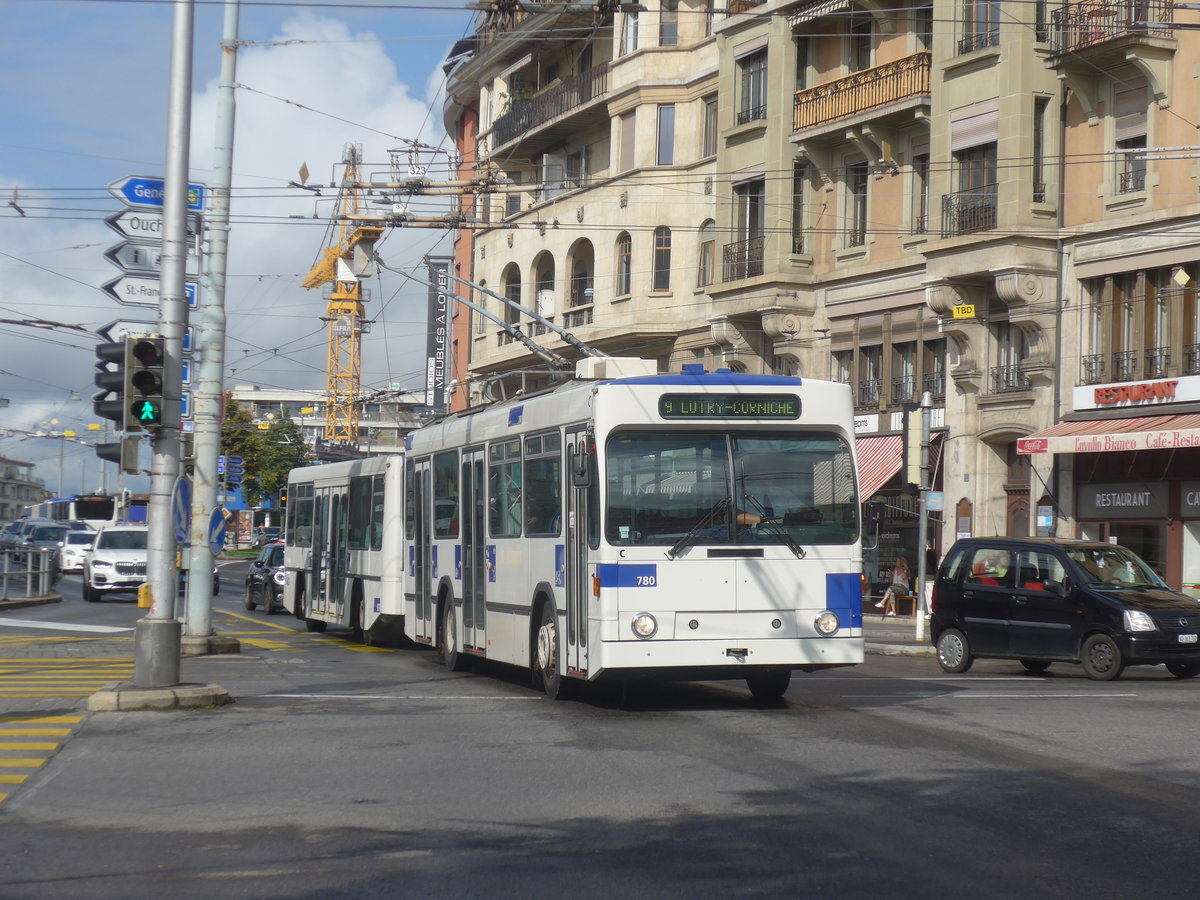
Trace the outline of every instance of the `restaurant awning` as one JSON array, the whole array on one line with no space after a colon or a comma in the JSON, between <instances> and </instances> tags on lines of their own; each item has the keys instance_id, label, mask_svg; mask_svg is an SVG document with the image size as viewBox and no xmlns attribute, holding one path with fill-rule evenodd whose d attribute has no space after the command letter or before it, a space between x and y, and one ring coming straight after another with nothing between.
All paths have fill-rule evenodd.
<instances>
[{"instance_id":1,"label":"restaurant awning","mask_svg":"<svg viewBox=\"0 0 1200 900\"><path fill-rule=\"evenodd\" d=\"M858 437L854 440L858 464L860 500L866 500L873 496L901 467L903 459L903 435L887 435L883 436Z\"/></svg>"},{"instance_id":2,"label":"restaurant awning","mask_svg":"<svg viewBox=\"0 0 1200 900\"><path fill-rule=\"evenodd\" d=\"M1171 415L1065 422L1018 440L1017 449L1019 454L1109 452L1200 447L1200 414Z\"/></svg>"}]
</instances>

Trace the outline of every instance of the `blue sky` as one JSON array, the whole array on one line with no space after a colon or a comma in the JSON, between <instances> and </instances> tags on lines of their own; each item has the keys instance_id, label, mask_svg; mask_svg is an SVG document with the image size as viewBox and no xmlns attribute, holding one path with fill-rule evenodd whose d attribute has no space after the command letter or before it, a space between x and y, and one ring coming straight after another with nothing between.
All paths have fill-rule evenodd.
<instances>
[{"instance_id":1,"label":"blue sky","mask_svg":"<svg viewBox=\"0 0 1200 900\"><path fill-rule=\"evenodd\" d=\"M324 299L299 285L327 240L331 202L285 186L306 163L311 184L340 179L339 161L346 143L362 144L366 175L386 176L389 151L408 138L436 148L449 148L441 127L441 64L454 41L470 31L473 13L460 4L431 0L409 5L399 2L244 3L241 9L236 131L227 309L226 385L321 388L325 379ZM119 306L98 288L119 274L102 253L119 240L102 219L123 207L105 188L127 174L161 175L164 166L172 3L119 0L6 0L0 46L0 219L0 320L41 319L92 329L116 320L154 318L154 311ZM91 411L94 337L69 329L44 330L0 323L0 397L10 401L0 412L0 456L42 463L37 473L53 491L91 490L99 485L99 465L91 448L26 436L19 431L84 431L87 424L101 421ZM387 272L369 284L368 315L377 321L363 345L363 389L398 384L418 386L424 338L424 288ZM210 179L223 3L197 0L195 16L191 174L196 182ZM427 229L392 229L378 247L389 267L410 267L425 253L449 253L449 234Z\"/></svg>"}]
</instances>

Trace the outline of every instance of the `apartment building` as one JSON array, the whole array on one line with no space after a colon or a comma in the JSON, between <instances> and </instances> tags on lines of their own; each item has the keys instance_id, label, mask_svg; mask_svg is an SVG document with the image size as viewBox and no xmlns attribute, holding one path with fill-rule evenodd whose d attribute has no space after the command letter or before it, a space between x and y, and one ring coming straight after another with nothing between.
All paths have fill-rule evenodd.
<instances>
[{"instance_id":1,"label":"apartment building","mask_svg":"<svg viewBox=\"0 0 1200 900\"><path fill-rule=\"evenodd\" d=\"M32 475L36 464L0 457L0 521L9 521L21 517L24 507L39 503L49 498L51 494L46 488L43 480Z\"/></svg>"},{"instance_id":2,"label":"apartment building","mask_svg":"<svg viewBox=\"0 0 1200 900\"><path fill-rule=\"evenodd\" d=\"M540 309L582 339L617 354L649 356L670 370L685 362L844 381L854 386L863 494L885 503L874 566L885 569L895 554L916 555L915 501L900 476L903 413L926 396L932 403L936 544L943 551L957 535L1053 533L1118 539L1142 553L1175 583L1200 581L1200 484L1185 477L1200 453L1200 394L1199 231L1196 43L1179 40L1200 18L1163 0L1002 3L980 0L736 1L718 14L712 5L653 0L635 7L563 5L563 13L484 15L472 48L454 69L448 127L466 106L478 110L478 165L502 171L514 184L484 204L469 256L477 281ZM477 385L545 378L525 348L485 322L475 321L464 377ZM1115 506L1112 497L1144 495L1147 503Z\"/></svg>"}]
</instances>

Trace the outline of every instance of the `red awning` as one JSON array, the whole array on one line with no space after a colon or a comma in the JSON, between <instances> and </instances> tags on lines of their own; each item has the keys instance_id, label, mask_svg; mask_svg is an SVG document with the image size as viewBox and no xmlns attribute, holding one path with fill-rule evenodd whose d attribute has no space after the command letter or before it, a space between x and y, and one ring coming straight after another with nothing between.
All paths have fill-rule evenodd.
<instances>
[{"instance_id":1,"label":"red awning","mask_svg":"<svg viewBox=\"0 0 1200 900\"><path fill-rule=\"evenodd\" d=\"M1200 414L1172 415L1093 420L1061 423L1017 441L1018 454L1109 452L1200 447Z\"/></svg>"},{"instance_id":2,"label":"red awning","mask_svg":"<svg viewBox=\"0 0 1200 900\"><path fill-rule=\"evenodd\" d=\"M886 435L885 436L857 437L855 443L858 464L860 500L866 500L873 496L901 468L903 457L903 435Z\"/></svg>"}]
</instances>

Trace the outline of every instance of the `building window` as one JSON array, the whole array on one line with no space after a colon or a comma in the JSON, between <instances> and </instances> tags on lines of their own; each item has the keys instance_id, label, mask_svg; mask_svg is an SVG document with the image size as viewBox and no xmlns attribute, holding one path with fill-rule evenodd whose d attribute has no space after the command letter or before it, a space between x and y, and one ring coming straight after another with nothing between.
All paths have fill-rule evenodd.
<instances>
[{"instance_id":1,"label":"building window","mask_svg":"<svg viewBox=\"0 0 1200 900\"><path fill-rule=\"evenodd\" d=\"M707 37L713 35L716 15L716 4L715 0L704 0L704 35Z\"/></svg>"},{"instance_id":2,"label":"building window","mask_svg":"<svg viewBox=\"0 0 1200 900\"><path fill-rule=\"evenodd\" d=\"M913 211L912 234L926 234L928 230L930 157L928 153L914 154L913 161Z\"/></svg>"},{"instance_id":3,"label":"building window","mask_svg":"<svg viewBox=\"0 0 1200 900\"><path fill-rule=\"evenodd\" d=\"M624 12L622 28L621 47L621 55L626 55L636 51L638 44L638 11Z\"/></svg>"},{"instance_id":4,"label":"building window","mask_svg":"<svg viewBox=\"0 0 1200 900\"><path fill-rule=\"evenodd\" d=\"M1114 87L1114 132L1116 155L1115 189L1117 193L1139 192L1145 190L1146 168L1148 87L1145 78L1137 77L1125 82L1119 83Z\"/></svg>"},{"instance_id":5,"label":"building window","mask_svg":"<svg viewBox=\"0 0 1200 900\"><path fill-rule=\"evenodd\" d=\"M631 294L631 277L632 267L631 263L632 243L631 237L628 232L623 232L617 237L616 248L616 274L615 295L620 296L626 296Z\"/></svg>"},{"instance_id":6,"label":"building window","mask_svg":"<svg viewBox=\"0 0 1200 900\"><path fill-rule=\"evenodd\" d=\"M846 247L862 247L866 243L867 224L869 171L866 161L847 166L846 185L847 192L846 233Z\"/></svg>"},{"instance_id":7,"label":"building window","mask_svg":"<svg viewBox=\"0 0 1200 900\"><path fill-rule=\"evenodd\" d=\"M662 0L660 8L659 41L659 46L674 46L678 44L678 18L679 0Z\"/></svg>"},{"instance_id":8,"label":"building window","mask_svg":"<svg viewBox=\"0 0 1200 900\"><path fill-rule=\"evenodd\" d=\"M708 157L716 155L717 151L718 120L718 99L717 94L703 99L703 124L702 157Z\"/></svg>"},{"instance_id":9,"label":"building window","mask_svg":"<svg viewBox=\"0 0 1200 900\"><path fill-rule=\"evenodd\" d=\"M987 143L964 148L953 153L958 173L958 191L943 198L943 236L948 237L996 228L997 200L997 143Z\"/></svg>"},{"instance_id":10,"label":"building window","mask_svg":"<svg viewBox=\"0 0 1200 900\"><path fill-rule=\"evenodd\" d=\"M859 374L857 398L856 405L861 408L878 408L881 394L882 352L882 346L861 347L858 358L858 370Z\"/></svg>"},{"instance_id":11,"label":"building window","mask_svg":"<svg viewBox=\"0 0 1200 900\"><path fill-rule=\"evenodd\" d=\"M743 241L759 238L765 233L765 183L761 180L754 180L735 187L735 226L738 239Z\"/></svg>"},{"instance_id":12,"label":"building window","mask_svg":"<svg viewBox=\"0 0 1200 900\"><path fill-rule=\"evenodd\" d=\"M485 334L487 329L487 319L483 312L473 310L472 314L475 324L475 334ZM483 311L487 310L488 302L488 298L482 289L486 289L487 285L486 281L481 281L480 286L481 290L475 292L475 304Z\"/></svg>"},{"instance_id":13,"label":"building window","mask_svg":"<svg viewBox=\"0 0 1200 900\"><path fill-rule=\"evenodd\" d=\"M655 229L654 239L653 274L652 291L668 291L670 287L671 263L671 230L663 225Z\"/></svg>"},{"instance_id":14,"label":"building window","mask_svg":"<svg viewBox=\"0 0 1200 900\"><path fill-rule=\"evenodd\" d=\"M521 286L520 271L518 267L512 265L505 274L504 283L504 296L513 303L504 303L504 322L511 324L518 324L520 320L520 314L513 304L521 304Z\"/></svg>"},{"instance_id":15,"label":"building window","mask_svg":"<svg viewBox=\"0 0 1200 900\"><path fill-rule=\"evenodd\" d=\"M582 147L566 154L564 168L564 178L566 189L573 189L587 185L589 175L588 168L588 147Z\"/></svg>"},{"instance_id":16,"label":"building window","mask_svg":"<svg viewBox=\"0 0 1200 900\"><path fill-rule=\"evenodd\" d=\"M807 174L807 166L802 163L793 163L792 203L792 254L804 254L804 214Z\"/></svg>"},{"instance_id":17,"label":"building window","mask_svg":"<svg viewBox=\"0 0 1200 900\"><path fill-rule=\"evenodd\" d=\"M703 287L712 284L714 276L715 252L715 224L711 221L707 221L700 229L700 236L697 282L697 287Z\"/></svg>"},{"instance_id":18,"label":"building window","mask_svg":"<svg viewBox=\"0 0 1200 900\"><path fill-rule=\"evenodd\" d=\"M635 164L635 112L631 111L620 116L619 123L620 137L619 166L621 171L626 171L633 168Z\"/></svg>"},{"instance_id":19,"label":"building window","mask_svg":"<svg viewBox=\"0 0 1200 900\"><path fill-rule=\"evenodd\" d=\"M1048 97L1034 97L1033 140L1032 198L1034 203L1044 203L1046 199L1045 168L1045 149L1046 119L1050 101Z\"/></svg>"},{"instance_id":20,"label":"building window","mask_svg":"<svg viewBox=\"0 0 1200 900\"><path fill-rule=\"evenodd\" d=\"M963 11L963 35L959 42L959 54L966 53L982 48L999 45L1000 0L964 0Z\"/></svg>"},{"instance_id":21,"label":"building window","mask_svg":"<svg viewBox=\"0 0 1200 900\"><path fill-rule=\"evenodd\" d=\"M862 71L871 67L872 61L873 27L869 17L864 21L858 21L851 25L847 58L848 69L852 72Z\"/></svg>"},{"instance_id":22,"label":"building window","mask_svg":"<svg viewBox=\"0 0 1200 900\"><path fill-rule=\"evenodd\" d=\"M521 182L521 172L510 172L508 176L512 182L509 186L505 198L505 216L512 216L517 214L521 211L522 205L522 195L519 186Z\"/></svg>"},{"instance_id":23,"label":"building window","mask_svg":"<svg viewBox=\"0 0 1200 900\"><path fill-rule=\"evenodd\" d=\"M932 49L933 24L933 8L931 3L917 7L914 11L914 32L916 39L916 50L921 51L928 51Z\"/></svg>"},{"instance_id":24,"label":"building window","mask_svg":"<svg viewBox=\"0 0 1200 900\"><path fill-rule=\"evenodd\" d=\"M808 88L808 76L810 44L808 35L796 35L794 39L795 55L795 69L794 90L799 91Z\"/></svg>"},{"instance_id":25,"label":"building window","mask_svg":"<svg viewBox=\"0 0 1200 900\"><path fill-rule=\"evenodd\" d=\"M657 109L658 115L656 165L671 165L673 161L674 129L675 121L675 106L671 104L660 104Z\"/></svg>"},{"instance_id":26,"label":"building window","mask_svg":"<svg viewBox=\"0 0 1200 900\"><path fill-rule=\"evenodd\" d=\"M831 380L839 383L848 384L852 383L853 361L853 350L834 351L831 358L831 369L830 376Z\"/></svg>"},{"instance_id":27,"label":"building window","mask_svg":"<svg viewBox=\"0 0 1200 900\"><path fill-rule=\"evenodd\" d=\"M915 342L906 342L893 345L892 369L890 399L893 406L914 401L917 389L916 378L916 360L917 346Z\"/></svg>"},{"instance_id":28,"label":"building window","mask_svg":"<svg viewBox=\"0 0 1200 900\"><path fill-rule=\"evenodd\" d=\"M991 388L993 393L1003 393L1028 390L1032 385L1020 368L1025 356L1025 340L1020 328L1007 321L999 321L992 324L996 357L996 363L991 372Z\"/></svg>"},{"instance_id":29,"label":"building window","mask_svg":"<svg viewBox=\"0 0 1200 900\"><path fill-rule=\"evenodd\" d=\"M752 121L766 118L767 62L767 50L762 49L739 59L738 63L740 79L740 102L737 120L739 125Z\"/></svg>"}]
</instances>

